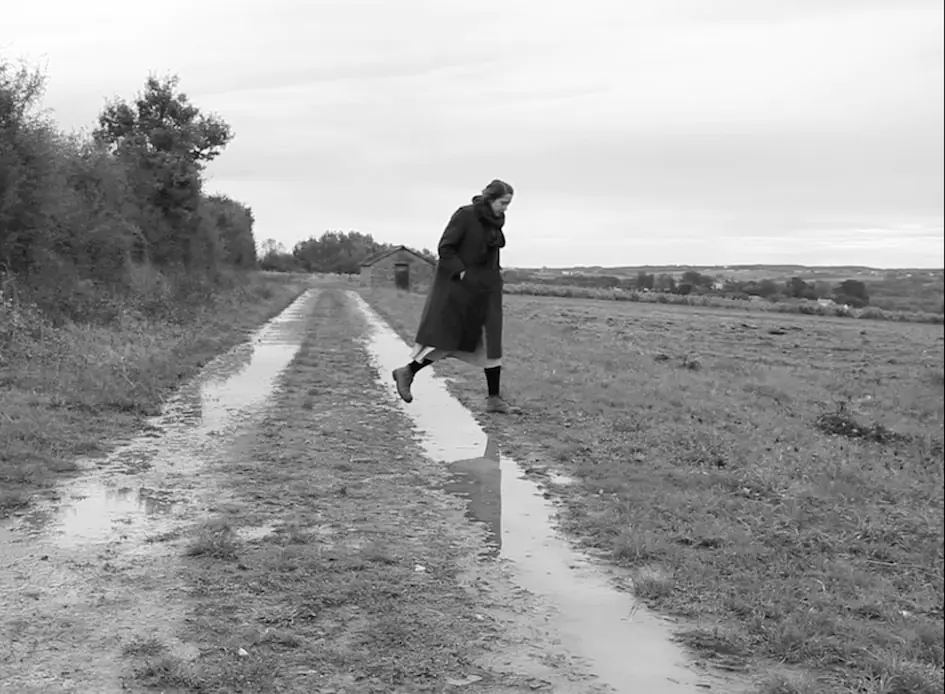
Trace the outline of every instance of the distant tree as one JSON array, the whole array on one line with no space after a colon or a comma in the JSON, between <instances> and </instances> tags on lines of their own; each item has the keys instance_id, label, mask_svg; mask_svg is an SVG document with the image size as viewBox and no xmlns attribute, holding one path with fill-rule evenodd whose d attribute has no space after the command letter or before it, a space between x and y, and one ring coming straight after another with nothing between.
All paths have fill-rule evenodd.
<instances>
[{"instance_id":1,"label":"distant tree","mask_svg":"<svg viewBox=\"0 0 945 694\"><path fill-rule=\"evenodd\" d=\"M214 225L221 243L225 261L232 266L243 268L250 268L256 265L256 251L253 233L254 217L250 208L223 195L210 195L204 202L205 211L210 223Z\"/></svg>"},{"instance_id":2,"label":"distant tree","mask_svg":"<svg viewBox=\"0 0 945 694\"><path fill-rule=\"evenodd\" d=\"M262 256L269 255L273 253L284 253L285 249L284 245L275 239L270 238L262 241L260 249Z\"/></svg>"},{"instance_id":3,"label":"distant tree","mask_svg":"<svg viewBox=\"0 0 945 694\"><path fill-rule=\"evenodd\" d=\"M866 286L864 282L857 280L848 279L840 283L836 290L837 293L865 300L869 298Z\"/></svg>"},{"instance_id":4,"label":"distant tree","mask_svg":"<svg viewBox=\"0 0 945 694\"><path fill-rule=\"evenodd\" d=\"M653 274L647 273L644 271L639 271L636 278L636 287L641 290L651 290L654 288L655 278Z\"/></svg>"},{"instance_id":5,"label":"distant tree","mask_svg":"<svg viewBox=\"0 0 945 694\"><path fill-rule=\"evenodd\" d=\"M372 235L353 231L346 232L326 231L319 238L314 237L298 242L293 249L292 253L302 267L311 272L341 273L352 274L358 272L362 261L371 254L387 249L390 245L377 242Z\"/></svg>"},{"instance_id":6,"label":"distant tree","mask_svg":"<svg viewBox=\"0 0 945 694\"><path fill-rule=\"evenodd\" d=\"M814 292L817 299L829 298L833 296L833 288L829 282L819 280L814 283Z\"/></svg>"},{"instance_id":7,"label":"distant tree","mask_svg":"<svg viewBox=\"0 0 945 694\"><path fill-rule=\"evenodd\" d=\"M270 238L263 241L260 248L259 267L264 270L284 272L302 271L304 269L293 255L287 252L283 244L274 239Z\"/></svg>"},{"instance_id":8,"label":"distant tree","mask_svg":"<svg viewBox=\"0 0 945 694\"><path fill-rule=\"evenodd\" d=\"M694 270L684 272L677 287L677 293L679 293L679 286L686 285L690 288L687 293L705 293L713 289L715 282L715 278L710 275L704 274Z\"/></svg>"},{"instance_id":9,"label":"distant tree","mask_svg":"<svg viewBox=\"0 0 945 694\"><path fill-rule=\"evenodd\" d=\"M656 291L665 292L671 292L675 291L676 285L676 281L674 277L667 273L661 273L655 277L653 287Z\"/></svg>"},{"instance_id":10,"label":"distant tree","mask_svg":"<svg viewBox=\"0 0 945 694\"><path fill-rule=\"evenodd\" d=\"M144 204L136 221L146 240L149 258L158 264L214 265L222 245L212 229L201 224L202 172L206 164L218 156L233 137L229 126L217 117L203 115L177 87L179 80L175 75L161 79L152 76L147 79L144 91L132 103L116 100L106 106L99 118L99 127L92 133L96 141L108 147L115 156L125 162L131 174L130 183L135 194Z\"/></svg>"},{"instance_id":11,"label":"distant tree","mask_svg":"<svg viewBox=\"0 0 945 694\"><path fill-rule=\"evenodd\" d=\"M838 303L847 304L855 308L859 308L869 305L869 297L865 283L858 280L849 279L841 282L835 290L835 299Z\"/></svg>"},{"instance_id":12,"label":"distant tree","mask_svg":"<svg viewBox=\"0 0 945 694\"><path fill-rule=\"evenodd\" d=\"M785 293L788 297L795 298L812 299L816 299L817 297L814 287L798 277L792 277L786 284Z\"/></svg>"},{"instance_id":13,"label":"distant tree","mask_svg":"<svg viewBox=\"0 0 945 694\"><path fill-rule=\"evenodd\" d=\"M773 280L767 279L762 279L758 285L757 295L766 298L771 298L778 294L780 290L777 284Z\"/></svg>"}]
</instances>

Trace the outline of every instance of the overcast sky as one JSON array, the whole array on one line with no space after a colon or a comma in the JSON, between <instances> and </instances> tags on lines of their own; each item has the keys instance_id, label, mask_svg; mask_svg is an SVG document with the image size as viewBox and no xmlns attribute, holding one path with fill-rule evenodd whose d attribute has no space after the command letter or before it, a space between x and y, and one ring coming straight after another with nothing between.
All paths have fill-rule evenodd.
<instances>
[{"instance_id":1,"label":"overcast sky","mask_svg":"<svg viewBox=\"0 0 945 694\"><path fill-rule=\"evenodd\" d=\"M433 248L450 214L495 176L509 181L518 193L508 214L506 266L782 262L934 267L943 265L943 7L942 0L339 0L172 0L135 6L125 0L3 1L0 52L45 65L49 80L46 102L64 128L91 127L107 96L133 97L150 72L180 74L183 89L202 110L216 112L232 125L237 138L211 168L210 186L253 207L258 241L273 237L287 246L328 229L368 231L381 241Z\"/></svg>"}]
</instances>

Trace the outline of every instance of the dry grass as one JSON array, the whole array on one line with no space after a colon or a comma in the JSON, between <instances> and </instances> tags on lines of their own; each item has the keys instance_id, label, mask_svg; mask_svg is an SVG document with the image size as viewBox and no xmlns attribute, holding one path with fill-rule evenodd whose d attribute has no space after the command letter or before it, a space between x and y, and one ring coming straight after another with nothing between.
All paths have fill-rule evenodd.
<instances>
[{"instance_id":1,"label":"dry grass","mask_svg":"<svg viewBox=\"0 0 945 694\"><path fill-rule=\"evenodd\" d=\"M746 661L764 673L774 661L811 675L805 679L787 675L771 678L767 693L855 692L873 694L930 694L942 691L943 643L943 327L641 304L513 296L506 298L506 393L526 414L491 423L505 450L523 463L538 458L577 478L579 483L562 489L563 523L579 542L606 551L614 561L635 569L641 598L692 623L680 636L698 650L725 662ZM424 296L365 290L364 295L407 338L412 340ZM465 401L479 400L484 389L482 374L456 363L435 367L456 380L450 387Z\"/></svg>"},{"instance_id":2,"label":"dry grass","mask_svg":"<svg viewBox=\"0 0 945 694\"><path fill-rule=\"evenodd\" d=\"M0 304L0 494L0 515L25 504L36 491L47 490L60 474L76 470L76 457L100 454L118 438L130 436L140 425L143 417L155 414L168 391L193 374L198 367L243 339L246 333L280 311L300 293L308 281L304 276L248 274L240 285L191 305L181 305L177 314L164 320L149 319L133 311L119 312L115 320L105 325L81 325L70 323L55 327L34 312Z\"/></svg>"}]
</instances>

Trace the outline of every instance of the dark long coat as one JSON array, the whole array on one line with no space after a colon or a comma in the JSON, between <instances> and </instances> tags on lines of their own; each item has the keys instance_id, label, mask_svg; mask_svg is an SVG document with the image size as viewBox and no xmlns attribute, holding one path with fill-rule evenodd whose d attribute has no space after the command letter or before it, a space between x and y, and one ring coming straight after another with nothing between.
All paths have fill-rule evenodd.
<instances>
[{"instance_id":1,"label":"dark long coat","mask_svg":"<svg viewBox=\"0 0 945 694\"><path fill-rule=\"evenodd\" d=\"M502 355L502 304L503 282L500 270L499 249L506 243L500 227L494 229L484 217L480 205L472 204L460 208L453 214L438 244L438 261L431 290L426 300L416 338L417 344L453 351L474 352L485 327L488 359L499 359ZM462 271L466 271L463 279L458 278Z\"/></svg>"}]
</instances>

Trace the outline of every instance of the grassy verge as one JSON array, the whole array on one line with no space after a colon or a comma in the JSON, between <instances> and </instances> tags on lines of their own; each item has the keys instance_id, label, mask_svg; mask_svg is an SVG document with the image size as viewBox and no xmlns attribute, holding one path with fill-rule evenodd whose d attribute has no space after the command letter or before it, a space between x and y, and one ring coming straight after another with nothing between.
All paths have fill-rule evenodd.
<instances>
[{"instance_id":1,"label":"grassy verge","mask_svg":"<svg viewBox=\"0 0 945 694\"><path fill-rule=\"evenodd\" d=\"M561 500L565 525L580 541L633 570L637 595L658 609L687 618L681 638L707 656L771 673L764 691L774 693L930 694L942 691L943 645L943 339L941 326L871 323L782 315L755 315L654 305L512 296L506 298L507 393L526 413L491 424L508 452L522 462L549 461L578 480ZM364 295L405 338L412 339L424 297L365 289ZM456 379L450 387L466 402L478 402L484 386L481 373L453 363L436 367ZM787 666L783 674L774 674L773 661Z\"/></svg>"},{"instance_id":2,"label":"grassy verge","mask_svg":"<svg viewBox=\"0 0 945 694\"><path fill-rule=\"evenodd\" d=\"M358 340L364 324L348 310L336 290L326 290L316 305L304 344L283 380L280 395L260 425L235 442L219 477L230 493L212 521L191 535L182 571L195 599L195 611L182 638L196 646L201 655L194 661L175 659L160 643L130 644L126 650L139 685L165 691L236 692L443 692L451 679L460 684L491 680L489 673L475 667L472 660L495 638L489 619L474 611L474 591L464 588L458 575L465 556L475 549L457 503L450 512L431 488L445 471L423 457L401 412L380 391Z\"/></svg>"},{"instance_id":3,"label":"grassy verge","mask_svg":"<svg viewBox=\"0 0 945 694\"><path fill-rule=\"evenodd\" d=\"M37 492L48 491L59 475L76 470L76 457L103 453L115 440L132 435L146 416L156 414L168 391L217 354L238 343L251 330L286 307L307 286L305 275L247 274L238 285L189 305L180 305L178 313L160 320L144 318L140 313L119 311L116 319L105 325L81 325L70 323L55 327L30 310L18 310L9 304L1 308L5 324L0 326L0 517L25 503Z\"/></svg>"}]
</instances>

